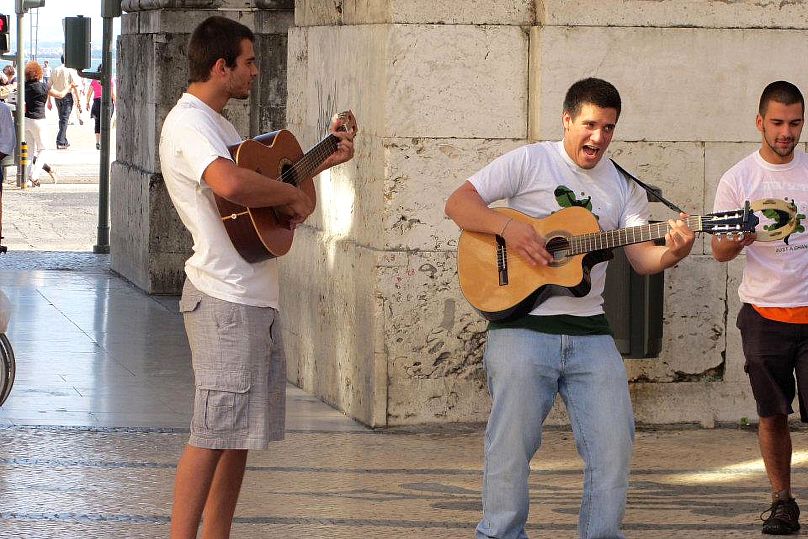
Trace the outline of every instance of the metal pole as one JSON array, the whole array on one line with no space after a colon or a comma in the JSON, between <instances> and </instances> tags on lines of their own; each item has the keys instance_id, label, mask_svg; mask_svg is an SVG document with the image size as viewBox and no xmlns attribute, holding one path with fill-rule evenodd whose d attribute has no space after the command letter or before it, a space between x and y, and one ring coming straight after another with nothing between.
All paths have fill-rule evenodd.
<instances>
[{"instance_id":1,"label":"metal pole","mask_svg":"<svg viewBox=\"0 0 808 539\"><path fill-rule=\"evenodd\" d=\"M17 101L16 106L17 128L17 137L19 152L20 154L19 159L17 179L17 187L24 188L27 174L27 156L23 154L22 149L25 144L25 122L24 67L25 63L24 36L24 12L21 8L17 10L17 56L16 60L17 64L16 72L17 86Z\"/></svg>"},{"instance_id":2,"label":"metal pole","mask_svg":"<svg viewBox=\"0 0 808 539\"><path fill-rule=\"evenodd\" d=\"M112 62L111 45L113 29L113 17L103 16L102 55L103 71L101 75L101 82L103 90L101 101L101 148L99 178L99 205L97 243L92 250L96 253L110 253L109 236L109 184L110 162L110 132L111 122Z\"/></svg>"}]
</instances>

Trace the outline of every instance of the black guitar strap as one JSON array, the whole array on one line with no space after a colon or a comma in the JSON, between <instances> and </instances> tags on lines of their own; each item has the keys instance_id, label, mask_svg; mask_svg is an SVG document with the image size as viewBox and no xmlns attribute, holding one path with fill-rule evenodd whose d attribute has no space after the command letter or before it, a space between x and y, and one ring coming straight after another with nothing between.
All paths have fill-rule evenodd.
<instances>
[{"instance_id":1,"label":"black guitar strap","mask_svg":"<svg viewBox=\"0 0 808 539\"><path fill-rule=\"evenodd\" d=\"M680 213L686 213L676 205L665 198L662 195L659 191L649 186L627 171L612 159L610 159L616 168L621 174L637 183L655 199L661 202L674 211Z\"/></svg>"}]
</instances>

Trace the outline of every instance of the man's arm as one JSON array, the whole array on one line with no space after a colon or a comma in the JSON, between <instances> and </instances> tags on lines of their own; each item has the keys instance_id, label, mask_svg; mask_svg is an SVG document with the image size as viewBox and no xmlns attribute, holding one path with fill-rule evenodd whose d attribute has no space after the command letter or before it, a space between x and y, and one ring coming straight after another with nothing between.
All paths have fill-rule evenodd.
<instances>
[{"instance_id":1,"label":"man's arm","mask_svg":"<svg viewBox=\"0 0 808 539\"><path fill-rule=\"evenodd\" d=\"M461 229L472 231L499 235L504 238L509 249L533 265L546 265L551 261L551 257L544 247L545 241L541 238L533 227L525 223L513 220L508 217L489 208L472 184L468 180L448 197L445 207L445 212Z\"/></svg>"},{"instance_id":2,"label":"man's arm","mask_svg":"<svg viewBox=\"0 0 808 539\"><path fill-rule=\"evenodd\" d=\"M686 214L680 214L680 220L669 220L668 224L670 228L665 237L666 242L664 246L657 246L650 242L646 242L625 246L626 255L634 270L641 275L648 275L661 272L665 269L673 266L689 254L695 241L695 233L685 224Z\"/></svg>"},{"instance_id":3,"label":"man's arm","mask_svg":"<svg viewBox=\"0 0 808 539\"><path fill-rule=\"evenodd\" d=\"M304 221L314 211L314 203L301 189L281 181L270 180L266 177L254 171L237 166L233 161L220 157L213 161L204 171L203 178L215 194L237 204L247 207L276 207L288 217L291 225L295 225Z\"/></svg>"}]
</instances>

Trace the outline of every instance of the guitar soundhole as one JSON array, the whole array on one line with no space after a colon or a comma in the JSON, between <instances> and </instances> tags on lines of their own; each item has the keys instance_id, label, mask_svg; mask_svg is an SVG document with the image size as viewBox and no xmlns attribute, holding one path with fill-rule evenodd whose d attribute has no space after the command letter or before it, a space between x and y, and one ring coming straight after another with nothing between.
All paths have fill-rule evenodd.
<instances>
[{"instance_id":1,"label":"guitar soundhole","mask_svg":"<svg viewBox=\"0 0 808 539\"><path fill-rule=\"evenodd\" d=\"M560 266L566 263L569 252L569 242L567 238L562 236L556 236L549 239L546 243L545 247L553 258L550 264L551 267L555 267Z\"/></svg>"},{"instance_id":2,"label":"guitar soundhole","mask_svg":"<svg viewBox=\"0 0 808 539\"><path fill-rule=\"evenodd\" d=\"M283 182L294 185L297 185L295 171L291 163L286 163L281 166L280 174L280 178Z\"/></svg>"}]
</instances>

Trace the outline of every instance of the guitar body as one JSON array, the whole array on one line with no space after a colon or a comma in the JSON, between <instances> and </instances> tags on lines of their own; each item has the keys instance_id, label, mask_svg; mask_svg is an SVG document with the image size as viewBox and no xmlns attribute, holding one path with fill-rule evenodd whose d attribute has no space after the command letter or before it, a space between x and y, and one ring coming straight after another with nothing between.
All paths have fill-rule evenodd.
<instances>
[{"instance_id":1,"label":"guitar body","mask_svg":"<svg viewBox=\"0 0 808 539\"><path fill-rule=\"evenodd\" d=\"M217 206L228 234L238 252L247 262L254 263L284 255L290 250L295 233L284 224L272 207L248 208L214 195ZM293 167L304 155L300 145L292 133L286 130L280 130L247 140L229 149L238 167L247 168L265 176L268 181L278 181L285 172L284 181L295 184L314 200L316 195L312 178L297 178Z\"/></svg>"},{"instance_id":2,"label":"guitar body","mask_svg":"<svg viewBox=\"0 0 808 539\"><path fill-rule=\"evenodd\" d=\"M457 263L461 289L467 300L488 320L505 320L526 314L545 298L554 295L573 295L579 297L586 295L590 291L589 271L594 264L609 259L600 251L566 257L555 255L557 259L548 266L531 266L520 257L506 251L505 262L507 284L502 282L501 245L505 243L498 236L475 232L463 231L458 242ZM493 209L517 221L529 224L546 240L548 244L562 242L573 236L599 232L600 228L594 215L584 208L573 207L563 209L543 219L533 218L516 210L505 208Z\"/></svg>"}]
</instances>

